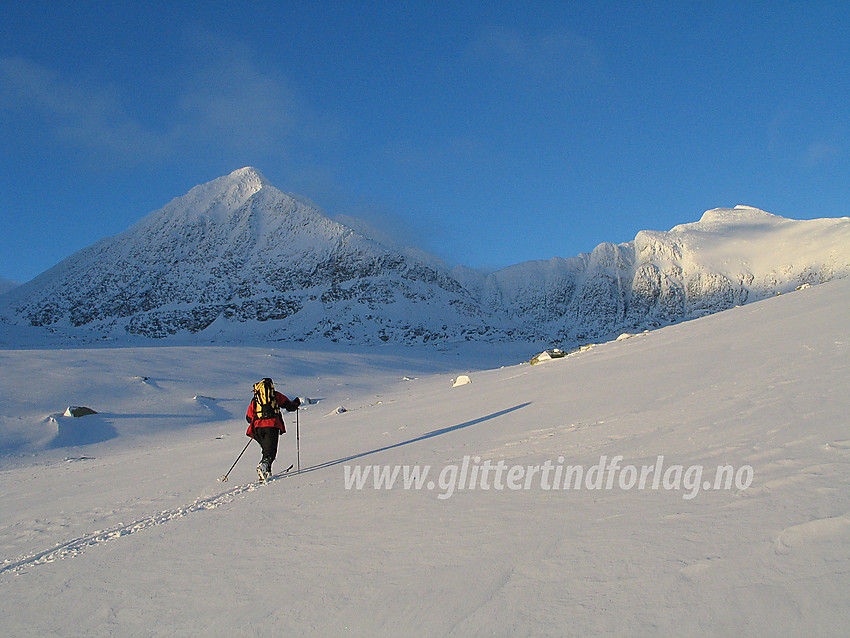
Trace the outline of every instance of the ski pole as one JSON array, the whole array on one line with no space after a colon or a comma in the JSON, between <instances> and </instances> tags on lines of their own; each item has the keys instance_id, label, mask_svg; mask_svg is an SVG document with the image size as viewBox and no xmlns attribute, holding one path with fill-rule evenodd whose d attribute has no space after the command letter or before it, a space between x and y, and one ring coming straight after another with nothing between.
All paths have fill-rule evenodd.
<instances>
[{"instance_id":1,"label":"ski pole","mask_svg":"<svg viewBox=\"0 0 850 638\"><path fill-rule=\"evenodd\" d=\"M227 482L229 473L230 473L242 456L247 449L251 442L251 440L249 440L245 447L240 453L227 473L218 479L221 482Z\"/></svg>"},{"instance_id":2,"label":"ski pole","mask_svg":"<svg viewBox=\"0 0 850 638\"><path fill-rule=\"evenodd\" d=\"M299 416L299 410L296 409L296 435L297 457L297 471L299 474L301 470L300 459L300 439Z\"/></svg>"}]
</instances>

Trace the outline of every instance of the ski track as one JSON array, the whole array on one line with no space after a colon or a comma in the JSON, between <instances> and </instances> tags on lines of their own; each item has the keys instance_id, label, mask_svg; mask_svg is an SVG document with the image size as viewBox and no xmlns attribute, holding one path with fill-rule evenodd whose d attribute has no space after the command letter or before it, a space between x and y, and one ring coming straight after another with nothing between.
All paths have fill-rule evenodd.
<instances>
[{"instance_id":1,"label":"ski track","mask_svg":"<svg viewBox=\"0 0 850 638\"><path fill-rule=\"evenodd\" d=\"M50 549L25 556L15 561L5 559L0 567L0 574L11 572L19 573L26 568L80 555L89 548L137 533L179 519L196 512L215 509L231 502L244 493L254 491L264 485L258 482L245 484L211 497L197 499L188 505L167 510L129 523L125 523L103 530L96 531L57 545ZM272 477L267 483L286 477L283 473Z\"/></svg>"}]
</instances>

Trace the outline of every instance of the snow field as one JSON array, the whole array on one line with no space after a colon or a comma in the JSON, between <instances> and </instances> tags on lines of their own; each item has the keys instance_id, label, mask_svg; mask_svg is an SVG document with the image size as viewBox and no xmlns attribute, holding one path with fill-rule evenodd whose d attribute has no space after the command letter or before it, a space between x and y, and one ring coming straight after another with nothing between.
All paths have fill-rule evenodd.
<instances>
[{"instance_id":1,"label":"snow field","mask_svg":"<svg viewBox=\"0 0 850 638\"><path fill-rule=\"evenodd\" d=\"M421 350L343 350L323 352L240 347L0 351L0 395L4 396L6 456L0 468L0 609L8 635L374 635L753 635L842 635L850 619L846 604L850 590L850 438L847 427L850 350L846 320L850 282L836 281L541 364L478 370L474 356ZM704 490L688 501L676 490L462 490L443 500L429 490L344 489L344 465L459 464L467 456L529 466L564 458L588 469L602 457L624 456L622 464L651 465L662 454L666 464L753 466L754 482L747 490ZM268 373L284 392L321 399L300 413L302 472L257 488L252 483L259 450L251 447L226 484L216 482L244 445L244 414L252 382ZM51 448L48 436L7 435L21 419L34 424L71 404L90 404L116 436L79 447ZM295 460L294 421L290 415L276 470ZM49 408L27 391L33 378L56 389ZM473 383L451 388L458 374L469 374ZM339 404L350 411L328 415Z\"/></svg>"}]
</instances>

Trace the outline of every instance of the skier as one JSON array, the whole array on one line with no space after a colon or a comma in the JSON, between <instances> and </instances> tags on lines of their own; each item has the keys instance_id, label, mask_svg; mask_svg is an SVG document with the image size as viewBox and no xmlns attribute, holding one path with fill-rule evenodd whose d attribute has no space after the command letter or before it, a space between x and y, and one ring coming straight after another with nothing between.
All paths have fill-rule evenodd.
<instances>
[{"instance_id":1,"label":"skier","mask_svg":"<svg viewBox=\"0 0 850 638\"><path fill-rule=\"evenodd\" d=\"M264 378L254 386L254 397L247 410L246 419L249 424L246 435L254 439L262 446L262 458L257 468L258 476L260 481L266 481L271 475L271 466L276 457L279 435L286 432L284 423L281 413L281 408L291 412L297 410L300 404L300 399L290 400L284 395L275 391L272 379Z\"/></svg>"}]
</instances>

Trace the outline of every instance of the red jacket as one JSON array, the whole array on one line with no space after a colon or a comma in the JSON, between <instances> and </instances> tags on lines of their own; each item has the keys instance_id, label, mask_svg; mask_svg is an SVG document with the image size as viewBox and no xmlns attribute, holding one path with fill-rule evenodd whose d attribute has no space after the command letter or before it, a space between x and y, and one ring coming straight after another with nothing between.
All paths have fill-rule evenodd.
<instances>
[{"instance_id":1,"label":"red jacket","mask_svg":"<svg viewBox=\"0 0 850 638\"><path fill-rule=\"evenodd\" d=\"M284 422L282 416L278 415L272 418L260 419L255 419L254 401L252 400L247 410L246 419L250 424L246 432L247 436L254 438L254 429L261 427L274 427L278 429L283 433L286 433ZM284 395L276 391L275 394L279 408L289 411L294 411L299 405L291 401Z\"/></svg>"}]
</instances>

